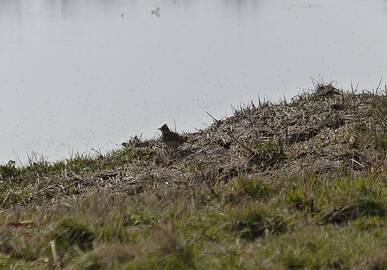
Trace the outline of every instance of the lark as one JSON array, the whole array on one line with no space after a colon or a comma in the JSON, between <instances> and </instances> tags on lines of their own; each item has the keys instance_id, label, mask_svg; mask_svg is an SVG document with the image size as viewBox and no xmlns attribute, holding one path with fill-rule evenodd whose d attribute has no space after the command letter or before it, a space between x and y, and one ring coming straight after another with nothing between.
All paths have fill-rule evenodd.
<instances>
[{"instance_id":1,"label":"lark","mask_svg":"<svg viewBox=\"0 0 387 270\"><path fill-rule=\"evenodd\" d=\"M175 132L171 131L167 125L168 124L164 124L163 126L158 129L162 132L161 139L161 141L165 144L168 149L175 151L177 151L180 146L185 142L187 141L187 138L184 137Z\"/></svg>"}]
</instances>

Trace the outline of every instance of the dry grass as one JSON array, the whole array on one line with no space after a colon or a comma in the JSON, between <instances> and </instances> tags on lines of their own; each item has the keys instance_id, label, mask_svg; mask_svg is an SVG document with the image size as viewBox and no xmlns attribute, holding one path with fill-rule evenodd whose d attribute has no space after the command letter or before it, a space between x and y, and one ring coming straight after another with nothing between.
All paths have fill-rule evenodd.
<instances>
[{"instance_id":1,"label":"dry grass","mask_svg":"<svg viewBox=\"0 0 387 270\"><path fill-rule=\"evenodd\" d=\"M136 137L124 144L123 148L108 154L95 156L77 155L65 161L51 163L41 159L36 160L26 167L18 169L12 161L0 167L0 204L4 207L15 205L28 205L32 202L55 201L61 198L70 198L91 191L108 190L112 193L138 194L145 186L163 183L171 186L224 181L240 174L249 174L267 176L333 173L339 171L348 170L352 173L383 170L386 166L387 144L387 95L367 92L356 93L337 90L331 85L317 85L316 90L293 98L291 102L282 102L278 104L265 103L257 105L250 105L235 111L235 115L223 120L216 120L214 124L207 129L196 133L186 134L188 141L177 153L172 155L165 152L159 140L141 141Z\"/></svg>"}]
</instances>

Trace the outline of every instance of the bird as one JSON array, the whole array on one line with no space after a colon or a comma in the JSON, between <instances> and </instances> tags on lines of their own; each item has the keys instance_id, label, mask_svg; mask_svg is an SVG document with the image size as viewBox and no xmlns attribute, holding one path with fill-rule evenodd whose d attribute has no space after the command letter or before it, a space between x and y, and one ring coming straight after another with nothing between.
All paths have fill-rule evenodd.
<instances>
[{"instance_id":1,"label":"bird","mask_svg":"<svg viewBox=\"0 0 387 270\"><path fill-rule=\"evenodd\" d=\"M167 124L165 124L158 129L159 130L160 130L162 134L161 136L161 140L165 145L167 148L172 150L177 151L180 146L185 142L187 141L187 138L182 136L177 133L170 130Z\"/></svg>"}]
</instances>

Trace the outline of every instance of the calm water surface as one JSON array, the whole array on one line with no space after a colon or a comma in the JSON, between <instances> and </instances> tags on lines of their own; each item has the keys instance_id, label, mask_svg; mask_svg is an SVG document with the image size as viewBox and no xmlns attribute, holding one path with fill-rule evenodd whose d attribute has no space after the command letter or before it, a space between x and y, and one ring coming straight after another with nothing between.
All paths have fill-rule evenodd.
<instances>
[{"instance_id":1,"label":"calm water surface","mask_svg":"<svg viewBox=\"0 0 387 270\"><path fill-rule=\"evenodd\" d=\"M180 131L203 127L211 121L205 110L220 118L231 113L230 105L236 106L261 97L275 100L284 97L291 97L303 88L311 86L311 78L337 81L339 86L347 87L352 83L360 83L360 88L375 88L382 75L387 75L387 0L364 1L358 0L179 0L0 0L0 162L19 158L23 163L31 152L41 153L51 160L67 157L74 152L90 152L91 148L106 151L115 147L132 135L141 134L146 138L157 136L157 127L164 123L174 126ZM159 8L159 12L151 12Z\"/></svg>"}]
</instances>

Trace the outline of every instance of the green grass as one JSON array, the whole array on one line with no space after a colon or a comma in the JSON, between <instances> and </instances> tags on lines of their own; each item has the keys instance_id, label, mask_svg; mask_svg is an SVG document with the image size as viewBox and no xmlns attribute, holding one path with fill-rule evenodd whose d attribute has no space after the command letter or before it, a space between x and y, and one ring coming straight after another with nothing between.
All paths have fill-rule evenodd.
<instances>
[{"instance_id":1,"label":"green grass","mask_svg":"<svg viewBox=\"0 0 387 270\"><path fill-rule=\"evenodd\" d=\"M255 178L251 178L242 175L232 180L231 184L233 191L232 195L234 195L233 198L242 199L240 198L248 197L254 199L263 199L268 197L274 192L274 188L270 185L264 182L263 179Z\"/></svg>"},{"instance_id":2,"label":"green grass","mask_svg":"<svg viewBox=\"0 0 387 270\"><path fill-rule=\"evenodd\" d=\"M21 170L16 167L16 162L12 160L11 160L6 163L7 164L1 165L0 166L0 179L2 179L15 176L19 174Z\"/></svg>"},{"instance_id":3,"label":"green grass","mask_svg":"<svg viewBox=\"0 0 387 270\"><path fill-rule=\"evenodd\" d=\"M253 144L252 148L256 153L251 157L249 161L252 166L261 169L267 168L274 165L283 160L287 158L284 152L283 146L278 138L270 138L258 142Z\"/></svg>"},{"instance_id":4,"label":"green grass","mask_svg":"<svg viewBox=\"0 0 387 270\"><path fill-rule=\"evenodd\" d=\"M62 252L66 252L74 248L78 248L82 250L86 250L92 248L92 244L94 240L95 236L89 229L86 224L80 223L73 219L65 219L55 227L51 233L50 238L55 242L57 246Z\"/></svg>"},{"instance_id":5,"label":"green grass","mask_svg":"<svg viewBox=\"0 0 387 270\"><path fill-rule=\"evenodd\" d=\"M258 207L252 207L242 211L237 211L234 215L231 230L238 233L238 234L241 239L248 240L252 241L270 234L277 235L286 232L287 228L287 225L284 219L279 215L275 215L270 213Z\"/></svg>"},{"instance_id":6,"label":"green grass","mask_svg":"<svg viewBox=\"0 0 387 270\"><path fill-rule=\"evenodd\" d=\"M190 189L176 190L158 186L147 189L137 197L113 196L106 194L94 194L80 201L68 201L49 209L39 207L1 212L0 264L5 268L49 269L53 266L50 241L55 240L58 252L64 255L62 260L67 269L269 269L349 269L360 265L367 269L382 269L386 265L385 252L387 247L386 212L387 200L386 175L369 175L360 176L310 176L288 179L250 178L243 176L215 187L220 199L214 197L211 191L202 186L194 186ZM7 224L20 222L24 220L33 220L35 225L14 227ZM230 200L230 196L239 198L237 202ZM313 211L309 208L313 200Z\"/></svg>"}]
</instances>

